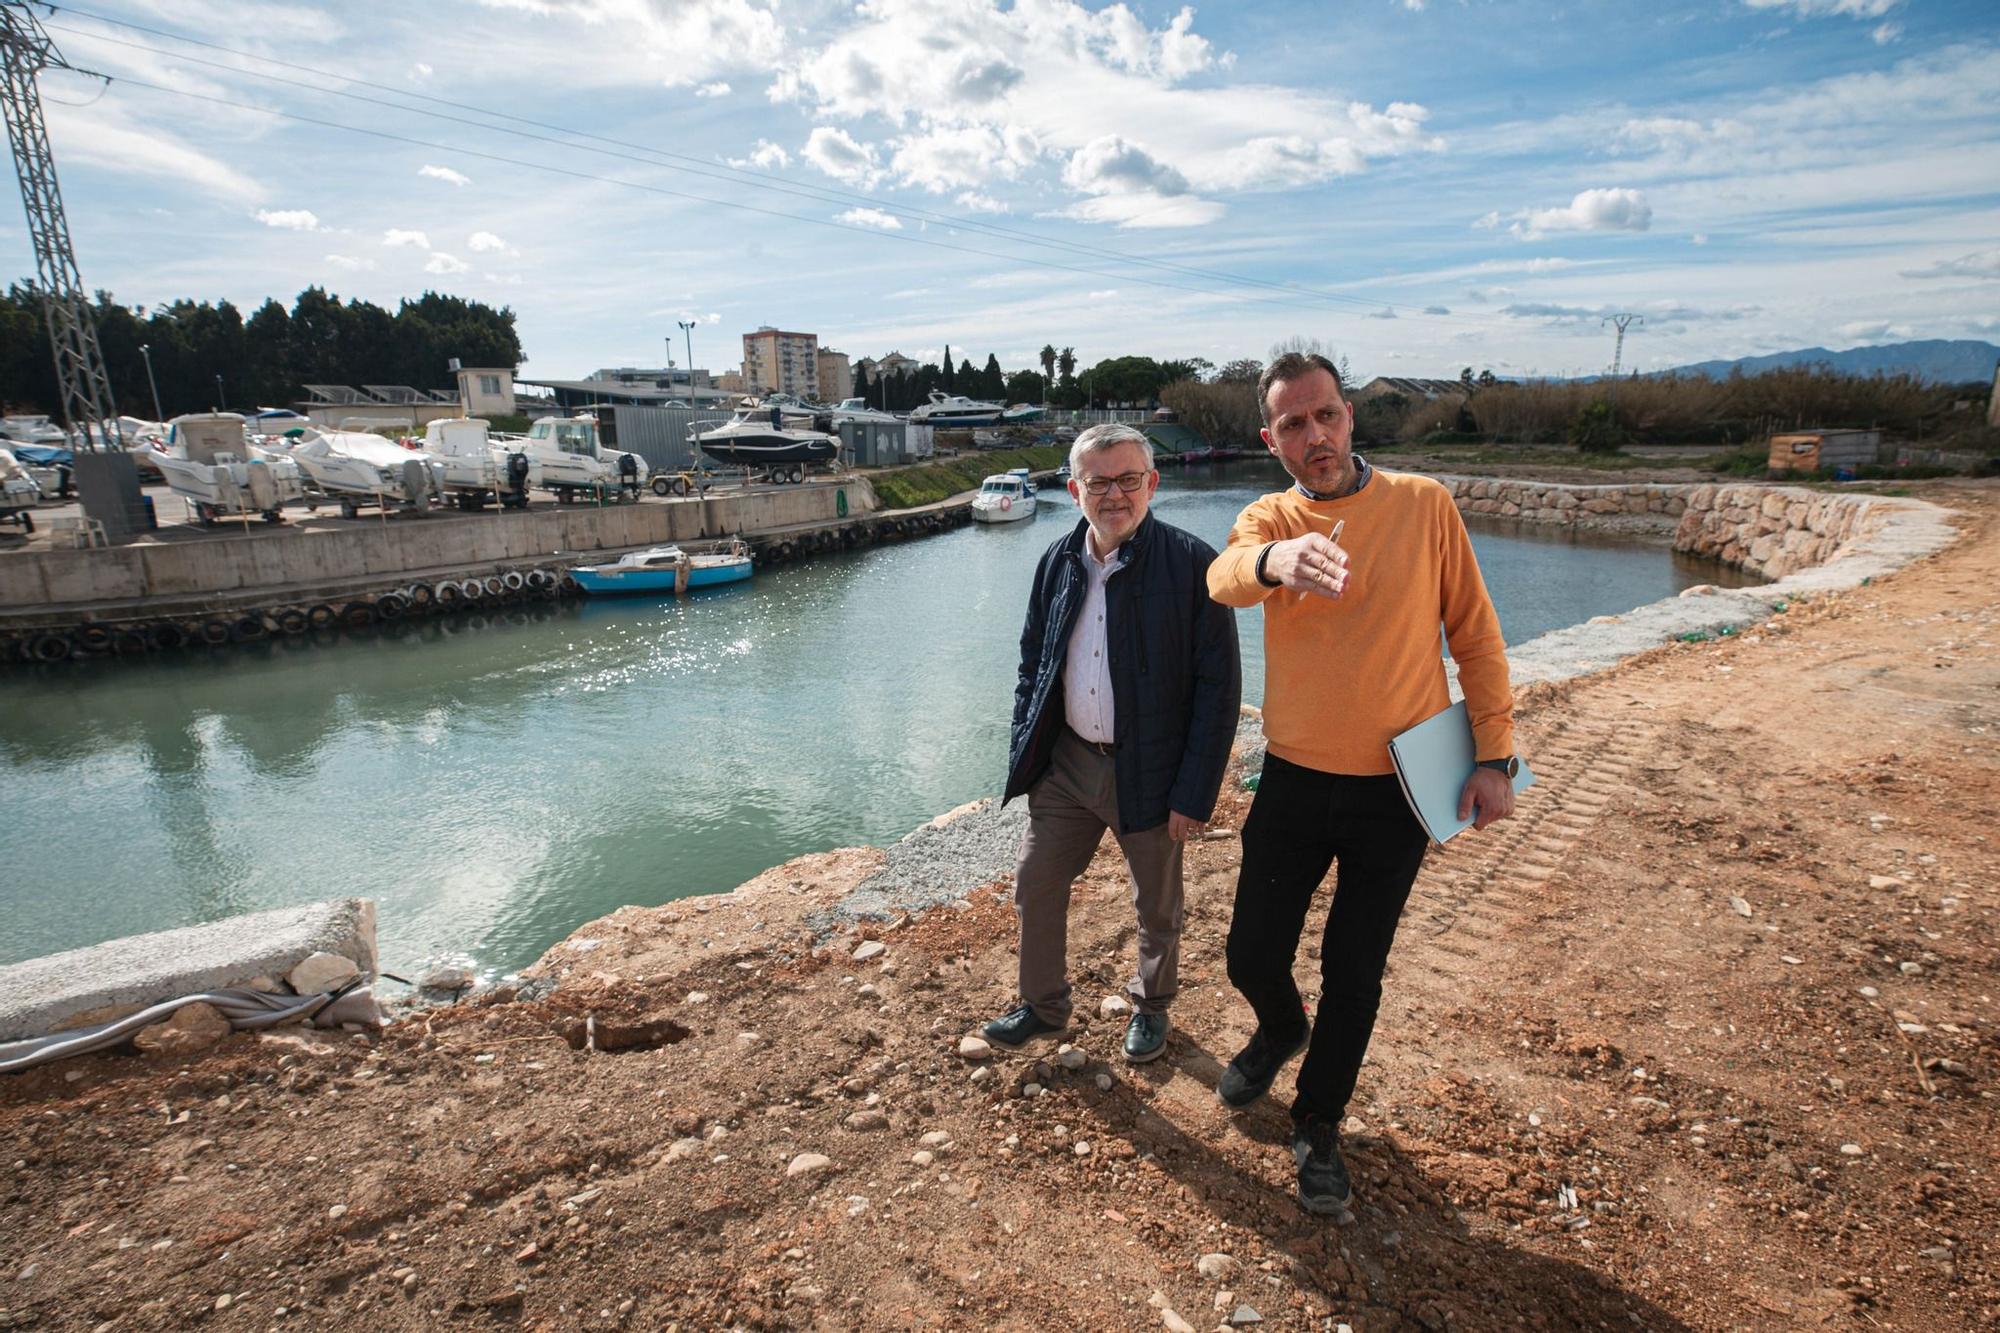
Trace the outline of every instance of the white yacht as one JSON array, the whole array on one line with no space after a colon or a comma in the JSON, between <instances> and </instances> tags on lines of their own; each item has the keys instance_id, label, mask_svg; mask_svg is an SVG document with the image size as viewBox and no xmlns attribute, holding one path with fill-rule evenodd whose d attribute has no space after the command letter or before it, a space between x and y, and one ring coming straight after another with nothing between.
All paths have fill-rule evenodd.
<instances>
[{"instance_id":1,"label":"white yacht","mask_svg":"<svg viewBox=\"0 0 2000 1333\"><path fill-rule=\"evenodd\" d=\"M969 398L962 395L948 395L933 389L929 395L929 402L913 410L908 417L911 424L938 427L963 427L989 425L1001 422L1006 410L1003 405Z\"/></svg>"},{"instance_id":2,"label":"white yacht","mask_svg":"<svg viewBox=\"0 0 2000 1333\"><path fill-rule=\"evenodd\" d=\"M444 491L445 468L442 462L426 452L409 449L371 433L327 430L309 426L284 437L289 449L266 453L293 458L319 488L337 500L344 517L354 517L357 504L423 506Z\"/></svg>"},{"instance_id":3,"label":"white yacht","mask_svg":"<svg viewBox=\"0 0 2000 1333\"><path fill-rule=\"evenodd\" d=\"M250 446L244 417L234 412L184 415L171 422L169 451L153 453L152 461L171 489L191 503L202 526L207 527L225 518L245 518L253 512L272 524L281 520L281 505L304 497L304 479L299 463L290 457L269 454Z\"/></svg>"},{"instance_id":4,"label":"white yacht","mask_svg":"<svg viewBox=\"0 0 2000 1333\"><path fill-rule=\"evenodd\" d=\"M728 423L707 431L690 428L690 440L705 454L723 464L761 468L772 481L802 482L807 465L836 458L839 446L837 438L810 428L811 410L800 408L792 411L785 402L762 401L741 405ZM806 425L796 424L803 415Z\"/></svg>"},{"instance_id":5,"label":"white yacht","mask_svg":"<svg viewBox=\"0 0 2000 1333\"><path fill-rule=\"evenodd\" d=\"M849 421L877 424L899 425L904 423L904 418L888 412L869 407L864 398L853 397L845 399L826 411L835 427L844 422Z\"/></svg>"},{"instance_id":6,"label":"white yacht","mask_svg":"<svg viewBox=\"0 0 2000 1333\"><path fill-rule=\"evenodd\" d=\"M971 503L971 516L975 522L998 524L1033 518L1037 507L1036 491L1027 468L1019 468L1006 473L987 477Z\"/></svg>"}]
</instances>

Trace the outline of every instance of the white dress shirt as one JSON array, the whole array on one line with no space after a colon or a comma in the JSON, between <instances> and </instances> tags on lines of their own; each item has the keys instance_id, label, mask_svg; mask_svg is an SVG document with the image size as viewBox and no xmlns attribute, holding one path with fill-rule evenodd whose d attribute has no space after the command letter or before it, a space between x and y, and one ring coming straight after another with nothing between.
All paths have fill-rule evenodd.
<instances>
[{"instance_id":1,"label":"white dress shirt","mask_svg":"<svg viewBox=\"0 0 2000 1333\"><path fill-rule=\"evenodd\" d=\"M1105 619L1106 605L1105 586L1109 576L1122 565L1122 546L1114 549L1106 560L1099 560L1086 533L1082 555L1087 587L1082 607L1067 645L1064 672L1064 693L1067 725L1085 740L1108 744L1115 740L1115 716Z\"/></svg>"}]
</instances>

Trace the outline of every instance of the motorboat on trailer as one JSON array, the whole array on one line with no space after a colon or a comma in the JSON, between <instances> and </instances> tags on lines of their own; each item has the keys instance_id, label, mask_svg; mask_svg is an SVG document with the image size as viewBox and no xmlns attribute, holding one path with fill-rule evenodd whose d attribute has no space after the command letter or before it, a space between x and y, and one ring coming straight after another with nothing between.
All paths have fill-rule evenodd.
<instances>
[{"instance_id":1,"label":"motorboat on trailer","mask_svg":"<svg viewBox=\"0 0 2000 1333\"><path fill-rule=\"evenodd\" d=\"M25 534L34 531L33 518L27 513L41 501L41 491L39 485L19 462L9 448L0 445L0 520L17 522Z\"/></svg>"},{"instance_id":2,"label":"motorboat on trailer","mask_svg":"<svg viewBox=\"0 0 2000 1333\"><path fill-rule=\"evenodd\" d=\"M488 421L478 418L440 418L426 424L423 450L444 465L443 485L446 495L463 510L481 509L489 499L497 499L503 509L525 507L533 469L524 453L511 452L491 441Z\"/></svg>"},{"instance_id":3,"label":"motorboat on trailer","mask_svg":"<svg viewBox=\"0 0 2000 1333\"><path fill-rule=\"evenodd\" d=\"M916 408L909 415L909 424L936 427L964 427L992 425L1002 421L1007 409L1001 404L972 399L962 395L948 395L932 389L927 403Z\"/></svg>"},{"instance_id":4,"label":"motorboat on trailer","mask_svg":"<svg viewBox=\"0 0 2000 1333\"><path fill-rule=\"evenodd\" d=\"M305 497L305 476L297 459L254 448L249 442L244 416L233 413L189 414L175 419L169 427L170 450L152 454L152 465L158 468L171 490L191 504L202 527L227 518L247 518L253 512L272 524L281 521L281 506Z\"/></svg>"},{"instance_id":5,"label":"motorboat on trailer","mask_svg":"<svg viewBox=\"0 0 2000 1333\"><path fill-rule=\"evenodd\" d=\"M974 521L993 524L1011 522L1032 518L1037 509L1037 496L1028 468L1017 468L1006 473L987 477L971 503L971 516Z\"/></svg>"},{"instance_id":6,"label":"motorboat on trailer","mask_svg":"<svg viewBox=\"0 0 2000 1333\"><path fill-rule=\"evenodd\" d=\"M71 443L68 433L54 423L45 415L19 414L0 418L0 441L9 445L20 444L67 449Z\"/></svg>"},{"instance_id":7,"label":"motorboat on trailer","mask_svg":"<svg viewBox=\"0 0 2000 1333\"><path fill-rule=\"evenodd\" d=\"M849 397L825 411L836 429L840 424L850 421L872 424L891 425L904 425L904 418L892 413L869 407L864 397Z\"/></svg>"},{"instance_id":8,"label":"motorboat on trailer","mask_svg":"<svg viewBox=\"0 0 2000 1333\"><path fill-rule=\"evenodd\" d=\"M721 463L763 469L773 480L802 481L806 465L830 461L838 456L839 440L826 432L789 426L784 403L766 403L741 405L727 424L705 431L690 429L690 441L709 457Z\"/></svg>"},{"instance_id":9,"label":"motorboat on trailer","mask_svg":"<svg viewBox=\"0 0 2000 1333\"><path fill-rule=\"evenodd\" d=\"M358 503L371 503L387 509L392 503L413 508L426 505L432 497L443 494L445 471L444 463L424 451L410 449L371 433L306 427L285 431L286 450L266 450L267 455L292 457L320 490L338 501L343 517L354 517Z\"/></svg>"},{"instance_id":10,"label":"motorboat on trailer","mask_svg":"<svg viewBox=\"0 0 2000 1333\"><path fill-rule=\"evenodd\" d=\"M502 440L505 449L523 454L528 460L530 486L553 492L561 502L569 502L577 492L616 492L623 490L635 496L650 476L650 465L638 454L605 446L597 420L588 414L571 417L546 417L533 422L527 436Z\"/></svg>"},{"instance_id":11,"label":"motorboat on trailer","mask_svg":"<svg viewBox=\"0 0 2000 1333\"><path fill-rule=\"evenodd\" d=\"M738 537L709 550L691 551L674 544L630 552L611 564L572 567L569 572L583 590L591 595L680 593L749 579L754 569L747 545Z\"/></svg>"}]
</instances>

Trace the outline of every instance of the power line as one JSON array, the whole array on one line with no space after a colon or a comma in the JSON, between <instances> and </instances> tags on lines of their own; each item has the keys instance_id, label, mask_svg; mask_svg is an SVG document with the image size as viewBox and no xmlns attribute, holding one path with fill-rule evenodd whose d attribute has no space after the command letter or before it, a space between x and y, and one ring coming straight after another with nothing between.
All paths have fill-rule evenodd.
<instances>
[{"instance_id":1,"label":"power line","mask_svg":"<svg viewBox=\"0 0 2000 1333\"><path fill-rule=\"evenodd\" d=\"M393 111L411 112L483 130L503 132L564 148L582 147L602 155L730 183L829 203L860 204L915 221L944 225L1001 240L1060 250L1083 256L1278 293L1291 299L1265 302L1305 309L1317 308L1315 303L1337 303L1372 312L1400 309L1392 302L1303 289L1291 284L1145 257L887 201L862 193L792 181L786 178L733 166L719 167L702 159L443 98L401 90L386 90L393 96L534 127L626 151L581 145L350 92L291 81L298 72L351 85L362 82L342 74L291 64L284 75L225 64L143 43L125 41L102 33L58 26L60 31L241 76L286 80L288 88L344 98ZM77 7L51 6L78 16L253 61L262 60L255 53L126 21ZM1198 294L1221 295L1211 291L1149 280L1142 276L1043 264L1117 281L1134 281ZM225 105L360 133L379 132L220 99L211 99ZM1462 317L1441 319L1403 307L1398 317L1463 326L1482 323ZM130 79L119 80L141 87L197 99L200 95ZM837 224L847 229L899 239L916 239L874 229ZM476 151L442 144L419 145L481 157ZM1014 258L972 248L944 246L987 257ZM777 216L826 225L826 220L773 212ZM696 195L685 195L700 201L747 208ZM535 165L504 158L492 158L513 165Z\"/></svg>"}]
</instances>

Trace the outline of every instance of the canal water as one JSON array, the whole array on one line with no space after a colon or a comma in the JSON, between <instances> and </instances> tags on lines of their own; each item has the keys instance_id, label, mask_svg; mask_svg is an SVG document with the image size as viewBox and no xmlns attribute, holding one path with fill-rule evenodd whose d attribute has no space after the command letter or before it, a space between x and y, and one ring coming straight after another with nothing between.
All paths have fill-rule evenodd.
<instances>
[{"instance_id":1,"label":"canal water","mask_svg":"<svg viewBox=\"0 0 2000 1333\"><path fill-rule=\"evenodd\" d=\"M687 600L591 602L460 616L327 641L296 640L0 676L0 964L143 931L344 895L378 900L384 968L410 977L434 961L469 961L488 974L520 968L581 923L617 908L727 889L798 853L893 840L940 812L1001 788L1020 625L1034 560L1077 516L1058 490L1032 521L817 558ZM1647 545L1553 529L1474 522L1474 543L1510 642L1663 598L1694 582L1734 582L1726 571ZM1154 512L1219 546L1242 505L1285 482L1276 466L1260 460L1166 475ZM1262 696L1261 622L1256 611L1240 614L1247 702Z\"/></svg>"}]
</instances>

